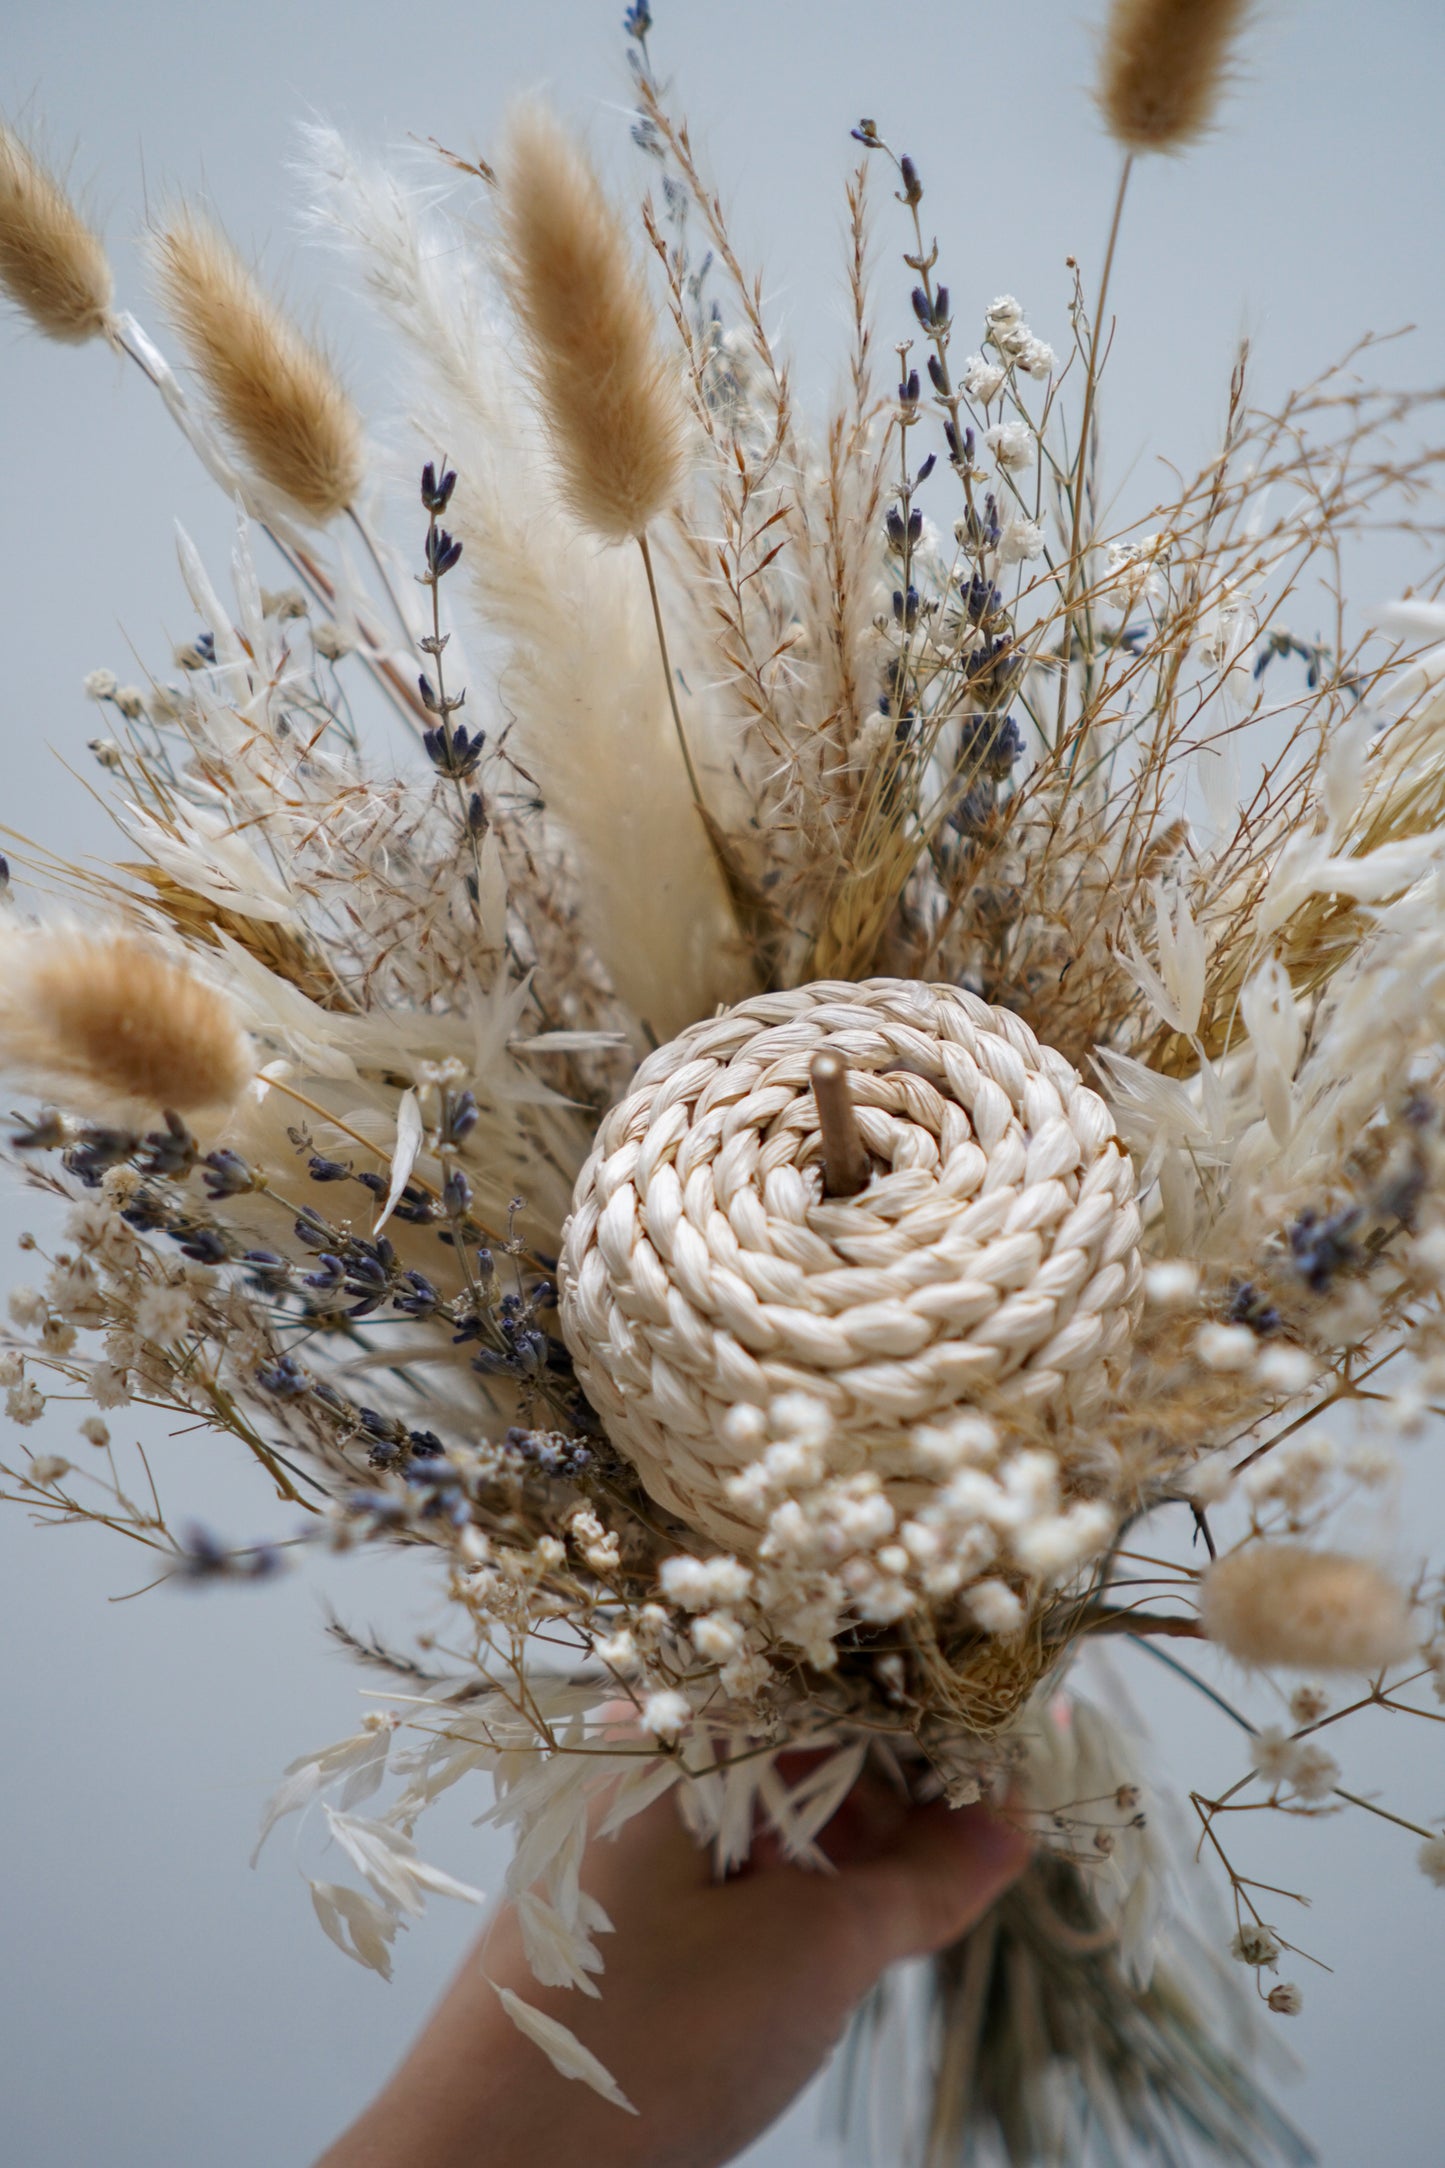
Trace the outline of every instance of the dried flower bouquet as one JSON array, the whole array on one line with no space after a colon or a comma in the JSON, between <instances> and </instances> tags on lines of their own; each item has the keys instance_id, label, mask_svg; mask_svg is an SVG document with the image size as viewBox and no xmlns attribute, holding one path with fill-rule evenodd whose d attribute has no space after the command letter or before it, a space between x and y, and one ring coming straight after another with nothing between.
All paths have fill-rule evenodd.
<instances>
[{"instance_id":1,"label":"dried flower bouquet","mask_svg":"<svg viewBox=\"0 0 1445 2168\"><path fill-rule=\"evenodd\" d=\"M146 687L91 672L125 853L99 877L25 847L17 859L48 903L0 931L0 1061L35 1098L11 1142L28 1181L70 1204L41 1286L15 1292L0 1370L12 1421L35 1426L54 1377L90 1396L81 1466L48 1449L12 1457L5 1491L45 1518L102 1520L150 1547L164 1576L262 1576L296 1543L430 1545L454 1610L449 1657L359 1646L397 1681L390 1709L290 1770L266 1821L314 1808L367 1887L313 1882L320 1923L345 1952L386 1973L394 1934L431 1894L474 1894L417 1856L417 1821L451 1783L489 1775L537 1979L594 1993L602 1921L577 1876L589 1813L615 1827L667 1790L726 1872L767 1825L801 1861L867 1762L919 1793L1007 1801L1041 1845L1022 1886L936 1972L921 2155L1080 2160L1090 2131L1170 2157L1305 2158L1249 2077L1235 1982L1289 2013L1280 1904L1236 1866L1220 1821L1243 1802L1300 1814L1343 1800L1413 1829L1425 1873L1445 1882L1445 1834L1343 1789L1328 1727L1445 1684L1438 1569L1391 1570L1341 1532L1444 1388L1445 610L1428 497L1436 396L1374 392L1351 361L1265 414L1239 357L1220 451L1141 523L1112 523L1097 465L1110 274L1134 162L1209 125L1242 9L1216 0L1115 0L1098 95L1125 161L1098 284L1077 272L1057 353L1009 295L957 322L916 165L866 119L848 192L853 333L846 397L807 427L718 203L654 74L647 6L627 12L653 278L578 146L545 109L519 107L490 166L448 156L460 205L425 203L322 127L309 136L314 217L403 347L426 447L411 566L377 532L364 427L335 370L198 210L157 224L151 262L192 383L115 297L104 247L30 145L0 132L0 284L45 335L105 341L138 365L239 511L229 602L182 539L198 633ZM1235 1911L1231 1953L1160 1910L1167 1865L1129 1733L1067 1683L1084 1645L1127 1633L1192 1678L1178 1642L1205 1639L1257 1670L1353 1676L1341 1693L1284 1679L1285 1722L1247 1734L1239 1784L1190 1806ZM177 1535L113 1446L107 1417L140 1400L239 1439L302 1524L274 1548ZM1384 626L1357 627L1340 584L1352 538L1387 526L1419 543L1422 575ZM882 362L866 290L870 190L882 171L902 234L912 319ZM515 2019L568 2074L622 2096L572 2034L509 1997ZM409 747L400 773L364 748L352 704L387 712ZM1371 1436L1341 1451L1320 1423L1367 1412ZM257 536L286 568L261 585Z\"/></svg>"}]
</instances>

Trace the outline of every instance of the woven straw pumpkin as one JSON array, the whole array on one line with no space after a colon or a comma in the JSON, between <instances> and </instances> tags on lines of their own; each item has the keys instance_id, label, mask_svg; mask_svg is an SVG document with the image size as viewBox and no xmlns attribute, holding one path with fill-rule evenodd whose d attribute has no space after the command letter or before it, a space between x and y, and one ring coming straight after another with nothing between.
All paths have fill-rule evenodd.
<instances>
[{"instance_id":1,"label":"woven straw pumpkin","mask_svg":"<svg viewBox=\"0 0 1445 2168\"><path fill-rule=\"evenodd\" d=\"M1066 1464L1068 1435L1098 1406L1129 1344L1140 1278L1133 1170L1102 1100L1016 1017L953 987L877 978L757 996L688 1030L644 1061L628 1094L606 1117L576 1187L560 1274L563 1331L587 1394L653 1497L719 1545L752 1550L760 1529L727 1488L749 1455L749 1434L728 1413L802 1391L824 1404L830 1417L832 1473L871 1468L893 1489L915 1493L922 1480L917 1434L967 1406L1024 1412L1049 1424ZM823 1144L809 1066L823 1048L843 1057L872 1176L855 1197L824 1195Z\"/></svg>"}]
</instances>

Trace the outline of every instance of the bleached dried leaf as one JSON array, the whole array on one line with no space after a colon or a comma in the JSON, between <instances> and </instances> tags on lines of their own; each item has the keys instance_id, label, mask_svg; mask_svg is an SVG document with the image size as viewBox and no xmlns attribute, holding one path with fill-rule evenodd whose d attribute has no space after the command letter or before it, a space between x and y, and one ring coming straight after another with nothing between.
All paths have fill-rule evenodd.
<instances>
[{"instance_id":1,"label":"bleached dried leaf","mask_svg":"<svg viewBox=\"0 0 1445 2168\"><path fill-rule=\"evenodd\" d=\"M382 1231L400 1199L412 1174L423 1138L423 1125L417 1094L413 1088L402 1093L397 1110L396 1137L387 1196L373 1231L376 1235Z\"/></svg>"},{"instance_id":2,"label":"bleached dried leaf","mask_svg":"<svg viewBox=\"0 0 1445 2168\"><path fill-rule=\"evenodd\" d=\"M603 2064L562 2023L521 2000L512 1990L495 1987L505 2011L522 2034L538 2046L561 2076L583 2082L608 2102L634 2115L638 2112Z\"/></svg>"},{"instance_id":3,"label":"bleached dried leaf","mask_svg":"<svg viewBox=\"0 0 1445 2168\"><path fill-rule=\"evenodd\" d=\"M392 1975L391 1945L400 1925L396 1915L349 1886L312 1880L308 1884L317 1917L326 1935L342 1952L389 1981Z\"/></svg>"},{"instance_id":4,"label":"bleached dried leaf","mask_svg":"<svg viewBox=\"0 0 1445 2168\"><path fill-rule=\"evenodd\" d=\"M389 1822L348 1815L328 1806L324 1811L330 1832L384 1900L400 1911L419 1917L424 1910L424 1893L447 1896L480 1906L487 1902L483 1892L418 1859L412 1840Z\"/></svg>"}]
</instances>

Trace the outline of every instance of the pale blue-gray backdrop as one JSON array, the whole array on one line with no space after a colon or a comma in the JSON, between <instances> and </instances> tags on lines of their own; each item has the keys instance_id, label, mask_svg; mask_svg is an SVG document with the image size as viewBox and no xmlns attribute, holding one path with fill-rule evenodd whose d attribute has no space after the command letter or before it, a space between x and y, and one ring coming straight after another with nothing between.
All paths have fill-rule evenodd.
<instances>
[{"instance_id":1,"label":"pale blue-gray backdrop","mask_svg":"<svg viewBox=\"0 0 1445 2168\"><path fill-rule=\"evenodd\" d=\"M348 1964L319 1935L285 1834L255 1875L245 1862L262 1800L288 1758L354 1727L358 1684L321 1636L322 1592L355 1621L422 1622L434 1600L412 1561L332 1562L267 1589L113 1602L144 1578L144 1559L90 1530L41 1532L0 1513L0 2157L15 2168L301 2167L354 2109L416 2025L462 1947L471 1919L441 1912L404 1939L392 1987ZM1158 454L1192 465L1212 445L1236 337L1251 332L1265 395L1314 373L1363 329L1421 328L1381 365L1395 382L1441 378L1444 19L1433 0L1265 4L1222 130L1188 158L1139 175L1114 290L1121 322L1104 401L1113 480L1142 495ZM1068 252L1097 265L1116 163L1086 99L1094 9L1077 0L942 9L854 0L662 0L654 46L675 79L808 390L826 387L843 332L838 241L848 125L864 111L920 159L958 313L966 320L1002 288L1021 295L1040 334L1065 344ZM133 239L149 198L202 186L234 233L320 305L370 412L383 419L403 390L331 271L298 247L288 166L298 120L319 111L378 147L421 136L484 150L509 92L546 86L621 180L630 173L619 0L385 3L52 0L44 10L0 10L0 109L39 116L96 187L128 300L142 292ZM0 821L71 851L106 851L111 833L80 778L95 720L79 681L96 664L139 678L191 624L172 554L176 515L214 555L226 549L227 514L137 377L99 350L59 351L7 327L0 360ZM1439 2017L1445 1900L1414 1873L1411 1839L1359 1815L1250 1833L1255 1871L1315 1893L1303 1939L1336 1970L1299 1969L1307 2006L1288 2034L1309 2067L1290 2100L1333 2168L1425 2168L1441 2159ZM1445 1813L1445 1762L1436 1728L1376 1717L1344 1741L1349 1777L1427 1820ZM238 1536L275 1531L279 1509L200 1435L155 1445L169 1494ZM1237 1746L1222 1719L1136 1658L1131 1673L1170 1766L1209 1783L1237 1772ZM835 2159L809 2099L750 2156L772 2168ZM431 1840L454 1871L494 1884L501 1859L459 1805ZM1408 1513L1445 1519L1434 1437L1419 1446ZM908 327L907 275L887 252L877 280L886 338ZM72 1411L56 1408L44 1439L66 1451ZM1379 563L1365 572L1365 602L1396 575ZM0 1224L18 1234L28 1211L11 1195Z\"/></svg>"}]
</instances>

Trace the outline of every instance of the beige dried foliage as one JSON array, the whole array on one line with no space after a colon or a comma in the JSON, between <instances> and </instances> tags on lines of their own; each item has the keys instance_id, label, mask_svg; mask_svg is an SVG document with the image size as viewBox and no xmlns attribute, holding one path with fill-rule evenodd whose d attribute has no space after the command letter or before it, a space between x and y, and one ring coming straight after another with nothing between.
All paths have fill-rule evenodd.
<instances>
[{"instance_id":1,"label":"beige dried foliage","mask_svg":"<svg viewBox=\"0 0 1445 2168\"><path fill-rule=\"evenodd\" d=\"M686 418L679 378L660 347L654 313L624 228L580 149L546 108L528 103L512 112L499 162L501 265L505 285L525 338L528 361L569 509L586 528L610 542L637 537L680 496L685 476Z\"/></svg>"},{"instance_id":2,"label":"beige dried foliage","mask_svg":"<svg viewBox=\"0 0 1445 2168\"><path fill-rule=\"evenodd\" d=\"M249 1042L224 994L132 933L56 929L12 935L0 947L0 1066L41 1086L64 1083L95 1104L128 1102L152 1111L169 1107L183 1114L233 1105L255 1072Z\"/></svg>"},{"instance_id":3,"label":"beige dried foliage","mask_svg":"<svg viewBox=\"0 0 1445 2168\"><path fill-rule=\"evenodd\" d=\"M81 215L63 187L22 138L0 120L0 289L46 336L67 343L80 343L106 332L113 291L112 273L102 241Z\"/></svg>"},{"instance_id":4,"label":"beige dried foliage","mask_svg":"<svg viewBox=\"0 0 1445 2168\"><path fill-rule=\"evenodd\" d=\"M1231 47L1249 11L1248 0L1114 0L1106 27L1097 94L1110 133L1130 152L1179 151L1198 139L1211 125L1226 79Z\"/></svg>"},{"instance_id":5,"label":"beige dried foliage","mask_svg":"<svg viewBox=\"0 0 1445 2168\"><path fill-rule=\"evenodd\" d=\"M1339 1553L1316 1551L1299 1544L1262 1541L1248 1544L1212 1565L1202 1580L1199 1611L1207 1637L1241 1661L1256 1666L1284 1665L1317 1670L1373 1672L1404 1657L1413 1645L1408 1606L1400 1588L1368 1562Z\"/></svg>"},{"instance_id":6,"label":"beige dried foliage","mask_svg":"<svg viewBox=\"0 0 1445 2168\"><path fill-rule=\"evenodd\" d=\"M189 207L180 209L152 238L151 257L161 296L228 435L258 475L309 520L326 522L355 503L364 472L360 417L327 356L292 323L243 262L225 235Z\"/></svg>"}]
</instances>

